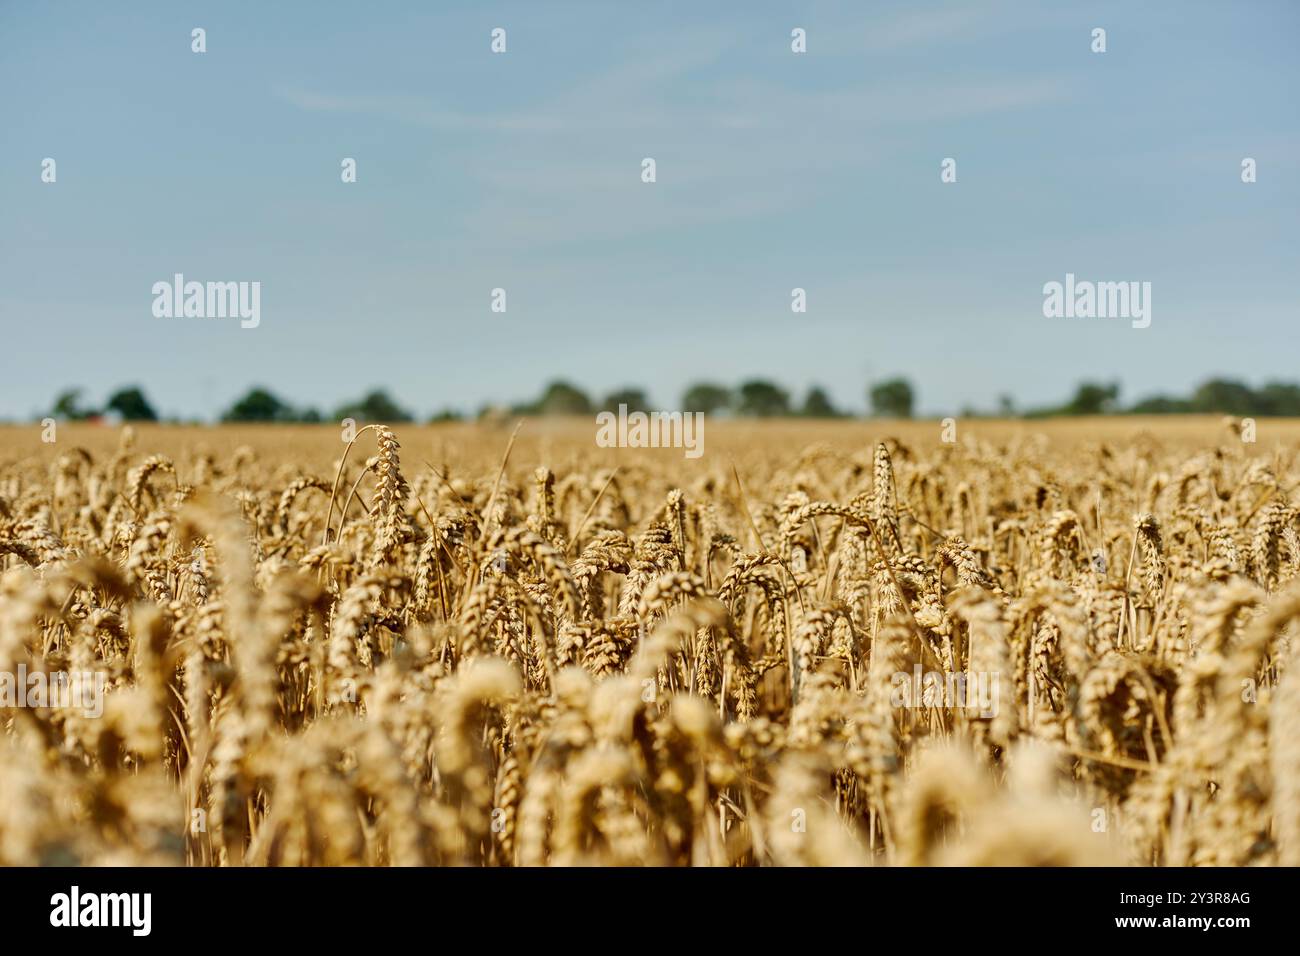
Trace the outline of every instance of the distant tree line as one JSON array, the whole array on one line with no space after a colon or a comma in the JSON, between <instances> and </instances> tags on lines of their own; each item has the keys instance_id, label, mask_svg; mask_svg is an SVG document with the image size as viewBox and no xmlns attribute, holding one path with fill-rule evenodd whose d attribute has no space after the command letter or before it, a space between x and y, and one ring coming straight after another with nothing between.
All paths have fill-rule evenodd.
<instances>
[{"instance_id":1,"label":"distant tree line","mask_svg":"<svg viewBox=\"0 0 1300 956\"><path fill-rule=\"evenodd\" d=\"M350 419L363 423L377 422L402 423L415 421L415 416L396 402L383 389L377 389L356 400L341 405L327 418L314 408L299 408L284 401L264 387L254 387L222 414L221 421L230 423L287 422L313 423L326 420L335 421Z\"/></svg>"},{"instance_id":2,"label":"distant tree line","mask_svg":"<svg viewBox=\"0 0 1300 956\"><path fill-rule=\"evenodd\" d=\"M382 389L375 390L362 397L338 407L328 419L318 409L292 405L262 386L252 388L220 415L220 421L231 423L314 423L351 418L359 422L377 422L400 423L415 421L415 416L397 403ZM128 421L161 421L161 417L137 385L116 390L102 407L82 405L80 389L69 389L58 395L48 415L62 420L83 421L114 415ZM461 417L456 412L444 412L429 419L435 421Z\"/></svg>"},{"instance_id":3,"label":"distant tree line","mask_svg":"<svg viewBox=\"0 0 1300 956\"><path fill-rule=\"evenodd\" d=\"M811 386L800 401L796 401L787 390L770 380L754 379L733 388L712 382L696 383L686 390L676 410L709 414L729 414L741 417L781 417L840 418L848 414L834 407L824 387ZM508 411L517 415L584 415L606 410L615 411L623 404L629 412L656 410L642 387L625 387L608 394L597 402L575 384L562 380L550 383L536 400L512 405ZM904 397L901 402L896 392L882 392L880 396L872 395L873 406L879 413L906 417L911 415L911 387L899 380Z\"/></svg>"},{"instance_id":4,"label":"distant tree line","mask_svg":"<svg viewBox=\"0 0 1300 956\"><path fill-rule=\"evenodd\" d=\"M1011 396L1001 396L996 412L962 409L962 417L1045 417L1121 414L1221 413L1242 416L1300 417L1300 385L1272 381L1257 389L1235 380L1212 379L1198 386L1189 397L1152 396L1125 407L1120 404L1118 383L1081 382L1070 399L1063 404L1017 411ZM698 382L686 389L676 410L737 417L830 419L847 417L851 414L836 407L823 387L813 385L797 402L785 388L767 379L752 379L732 388L715 382ZM416 421L416 416L380 388L338 407L327 417L315 408L294 406L264 387L253 387L220 415L222 423L311 423L352 419L360 423L403 423ZM486 406L479 411L479 417L505 412L516 415L590 415L603 410L616 411L621 404L631 411L656 411L642 387L623 387L596 401L571 381L557 380L547 385L536 399L506 407ZM115 390L101 408L82 405L80 389L70 389L58 395L48 415L65 420L87 420L111 414L130 421L157 421L161 418L139 386L127 386ZM915 393L907 379L894 378L870 384L866 395L872 416L885 418L910 418L914 415ZM466 416L449 408L426 419L431 422L458 420Z\"/></svg>"},{"instance_id":5,"label":"distant tree line","mask_svg":"<svg viewBox=\"0 0 1300 956\"><path fill-rule=\"evenodd\" d=\"M139 387L131 386L118 389L109 398L102 409L83 406L81 402L81 389L70 389L62 392L56 399L50 413L52 417L74 421L91 419L110 413L116 414L127 420L146 421L158 421L158 415Z\"/></svg>"},{"instance_id":6,"label":"distant tree line","mask_svg":"<svg viewBox=\"0 0 1300 956\"><path fill-rule=\"evenodd\" d=\"M1116 383L1084 382L1077 386L1074 396L1063 405L1028 410L1024 417L1037 418L1063 416L1120 414L1229 414L1241 417L1300 417L1300 385L1281 382L1270 382L1257 389L1239 381L1215 378L1198 385L1189 397L1158 395L1142 399L1124 408L1119 402L1120 386Z\"/></svg>"}]
</instances>

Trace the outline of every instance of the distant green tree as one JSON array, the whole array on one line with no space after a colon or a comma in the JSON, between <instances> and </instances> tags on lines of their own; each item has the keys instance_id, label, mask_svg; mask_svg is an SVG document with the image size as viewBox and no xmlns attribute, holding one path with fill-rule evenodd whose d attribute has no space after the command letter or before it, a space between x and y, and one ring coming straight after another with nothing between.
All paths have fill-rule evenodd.
<instances>
[{"instance_id":1,"label":"distant green tree","mask_svg":"<svg viewBox=\"0 0 1300 956\"><path fill-rule=\"evenodd\" d=\"M1255 414L1290 417L1300 417L1300 385L1278 382L1269 382L1255 393Z\"/></svg>"},{"instance_id":2,"label":"distant green tree","mask_svg":"<svg viewBox=\"0 0 1300 956\"><path fill-rule=\"evenodd\" d=\"M785 416L790 414L789 396L787 392L772 382L764 380L751 380L742 384L737 393L736 410L740 415L756 417L770 417Z\"/></svg>"},{"instance_id":3,"label":"distant green tree","mask_svg":"<svg viewBox=\"0 0 1300 956\"><path fill-rule=\"evenodd\" d=\"M869 397L872 413L878 417L901 418L911 418L913 413L914 395L912 387L906 379L896 378L878 383L870 388Z\"/></svg>"},{"instance_id":4,"label":"distant green tree","mask_svg":"<svg viewBox=\"0 0 1300 956\"><path fill-rule=\"evenodd\" d=\"M1104 385L1093 382L1083 382L1077 387L1075 395L1061 411L1068 415L1098 415L1107 414L1113 411L1119 394L1119 384L1115 383Z\"/></svg>"},{"instance_id":5,"label":"distant green tree","mask_svg":"<svg viewBox=\"0 0 1300 956\"><path fill-rule=\"evenodd\" d=\"M1186 413L1191 411L1191 403L1186 399L1161 395L1156 395L1140 400L1127 410L1132 414L1169 414Z\"/></svg>"},{"instance_id":6,"label":"distant green tree","mask_svg":"<svg viewBox=\"0 0 1300 956\"><path fill-rule=\"evenodd\" d=\"M335 420L341 420L350 418L362 423L402 423L414 421L411 413L400 407L383 389L372 391L359 400L347 403L335 411Z\"/></svg>"},{"instance_id":7,"label":"distant green tree","mask_svg":"<svg viewBox=\"0 0 1300 956\"><path fill-rule=\"evenodd\" d=\"M116 411L124 419L130 421L158 421L158 415L139 387L125 387L115 392L109 399L105 406L106 410Z\"/></svg>"},{"instance_id":8,"label":"distant green tree","mask_svg":"<svg viewBox=\"0 0 1300 956\"><path fill-rule=\"evenodd\" d=\"M66 390L58 395L51 410L51 416L57 419L72 420L83 420L98 413L92 409L81 408L80 401L81 390L75 388Z\"/></svg>"},{"instance_id":9,"label":"distant green tree","mask_svg":"<svg viewBox=\"0 0 1300 956\"><path fill-rule=\"evenodd\" d=\"M527 409L535 414L548 415L586 415L591 413L592 407L589 397L575 386L565 381L559 380L549 384L537 402Z\"/></svg>"},{"instance_id":10,"label":"distant green tree","mask_svg":"<svg viewBox=\"0 0 1300 956\"><path fill-rule=\"evenodd\" d=\"M820 386L813 386L809 390L804 400L800 413L803 417L818 418L832 418L839 417L840 413L835 409L826 392Z\"/></svg>"},{"instance_id":11,"label":"distant green tree","mask_svg":"<svg viewBox=\"0 0 1300 956\"><path fill-rule=\"evenodd\" d=\"M1220 413L1238 415L1248 415L1254 413L1256 409L1255 396L1249 387L1237 381L1218 379L1212 379L1201 384L1194 392L1191 398L1191 406L1194 411L1208 413Z\"/></svg>"},{"instance_id":12,"label":"distant green tree","mask_svg":"<svg viewBox=\"0 0 1300 956\"><path fill-rule=\"evenodd\" d=\"M428 419L428 423L433 424L463 420L465 416L459 411L448 408L440 411L434 414Z\"/></svg>"},{"instance_id":13,"label":"distant green tree","mask_svg":"<svg viewBox=\"0 0 1300 956\"><path fill-rule=\"evenodd\" d=\"M291 421L296 417L292 408L266 389L258 387L254 387L230 407L221 417L222 422L284 422Z\"/></svg>"},{"instance_id":14,"label":"distant green tree","mask_svg":"<svg viewBox=\"0 0 1300 956\"><path fill-rule=\"evenodd\" d=\"M629 412L636 411L646 412L650 410L650 403L645 391L639 388L627 387L610 393L601 405L601 409L617 413L620 405L626 405Z\"/></svg>"},{"instance_id":15,"label":"distant green tree","mask_svg":"<svg viewBox=\"0 0 1300 956\"><path fill-rule=\"evenodd\" d=\"M683 412L700 412L711 415L728 407L732 401L732 394L730 389L723 386L711 383L697 383L690 386L683 396L682 401Z\"/></svg>"},{"instance_id":16,"label":"distant green tree","mask_svg":"<svg viewBox=\"0 0 1300 956\"><path fill-rule=\"evenodd\" d=\"M1269 382L1257 390L1241 382L1223 379L1211 379L1198 386L1189 399L1170 396L1154 396L1135 403L1128 411L1135 414L1208 413L1291 417L1300 416L1300 385L1283 382Z\"/></svg>"}]
</instances>

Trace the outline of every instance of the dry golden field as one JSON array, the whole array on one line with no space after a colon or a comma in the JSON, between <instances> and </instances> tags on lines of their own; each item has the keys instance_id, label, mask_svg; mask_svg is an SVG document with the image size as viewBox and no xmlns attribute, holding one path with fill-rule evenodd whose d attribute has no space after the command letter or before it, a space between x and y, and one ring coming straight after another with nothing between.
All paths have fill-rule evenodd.
<instances>
[{"instance_id":1,"label":"dry golden field","mask_svg":"<svg viewBox=\"0 0 1300 956\"><path fill-rule=\"evenodd\" d=\"M708 422L704 451L597 448L592 422L530 420L519 428L465 424L362 429L350 446L333 425L199 428L59 426L55 443L42 443L40 427L0 427L0 864L385 865L1300 865L1300 645L1300 532L1294 491L1300 422L1259 420L1254 443L1221 418L1115 418L1045 422L959 421L951 443L938 422Z\"/></svg>"}]
</instances>

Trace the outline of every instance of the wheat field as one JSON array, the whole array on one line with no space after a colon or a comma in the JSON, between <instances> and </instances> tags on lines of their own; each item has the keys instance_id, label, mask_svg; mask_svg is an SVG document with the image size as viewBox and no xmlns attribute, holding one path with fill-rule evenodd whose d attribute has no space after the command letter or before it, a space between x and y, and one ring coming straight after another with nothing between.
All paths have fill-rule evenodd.
<instances>
[{"instance_id":1,"label":"wheat field","mask_svg":"<svg viewBox=\"0 0 1300 956\"><path fill-rule=\"evenodd\" d=\"M1257 442L1243 442L1239 423L1205 418L1127 419L964 423L947 443L937 422L709 423L708 453L689 461L676 449L598 449L589 421L360 429L349 443L336 427L194 428L61 426L52 445L34 428L0 428L0 674L17 675L96 674L102 681L102 707L7 702L0 712L0 864L641 866L888 865L1300 865L1300 670L1294 633L1300 606L1300 535L1294 481L1300 422L1261 420Z\"/></svg>"}]
</instances>

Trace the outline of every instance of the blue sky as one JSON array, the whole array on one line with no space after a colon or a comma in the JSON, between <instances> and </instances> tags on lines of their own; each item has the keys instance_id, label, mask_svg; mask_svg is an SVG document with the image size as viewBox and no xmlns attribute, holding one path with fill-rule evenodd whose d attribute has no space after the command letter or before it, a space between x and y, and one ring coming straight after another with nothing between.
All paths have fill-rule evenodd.
<instances>
[{"instance_id":1,"label":"blue sky","mask_svg":"<svg viewBox=\"0 0 1300 956\"><path fill-rule=\"evenodd\" d=\"M41 3L7 0L0 8L0 417L28 416L72 384L99 402L117 385L139 382L164 413L210 417L255 383L325 410L378 384L418 412L533 397L550 378L567 377L598 395L623 385L644 385L659 407L674 407L689 381L770 377L798 394L820 382L842 406L862 409L867 382L896 374L912 379L925 412L992 405L1003 392L1028 405L1062 399L1081 378L1119 379L1126 399L1189 387L1216 373L1250 381L1299 378L1300 172L1300 3L997 3ZM1085 279L1152 282L1152 326L1135 330L1124 320L1043 318L1042 285L1070 272ZM151 286L179 271L189 279L261 281L261 324L153 317ZM807 289L808 313L790 312L791 288ZM1258 183L1240 182L1242 157L1258 161ZM807 30L808 53L790 52L791 28ZM508 53L489 51L492 28L506 28ZM357 159L358 183L340 182L342 158ZM641 183L641 158L655 157L658 182ZM207 30L207 53L190 52L191 28ZM958 182L939 182L943 158L957 159ZM1092 28L1107 29L1107 53L1090 52ZM507 289L508 312L489 311L494 287ZM57 183L40 182L43 158L57 160Z\"/></svg>"}]
</instances>

